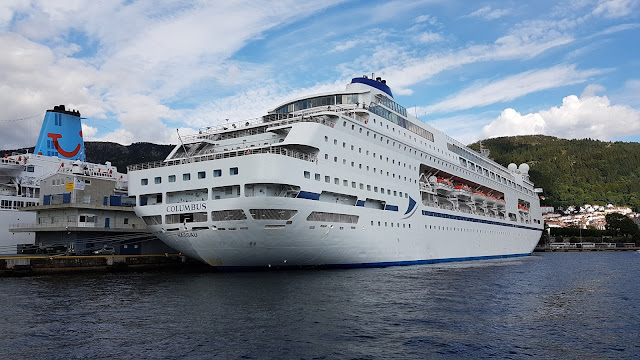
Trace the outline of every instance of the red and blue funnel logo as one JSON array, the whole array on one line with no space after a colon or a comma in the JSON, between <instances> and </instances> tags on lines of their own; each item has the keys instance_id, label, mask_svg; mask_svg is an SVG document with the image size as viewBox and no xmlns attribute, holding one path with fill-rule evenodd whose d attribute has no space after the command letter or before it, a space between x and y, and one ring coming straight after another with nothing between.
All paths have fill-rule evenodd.
<instances>
[{"instance_id":1,"label":"red and blue funnel logo","mask_svg":"<svg viewBox=\"0 0 640 360\"><path fill-rule=\"evenodd\" d=\"M86 161L85 152L81 124L80 113L77 111L66 111L64 105L55 106L53 110L47 110L35 149L35 153L46 156L54 156L65 159Z\"/></svg>"}]
</instances>

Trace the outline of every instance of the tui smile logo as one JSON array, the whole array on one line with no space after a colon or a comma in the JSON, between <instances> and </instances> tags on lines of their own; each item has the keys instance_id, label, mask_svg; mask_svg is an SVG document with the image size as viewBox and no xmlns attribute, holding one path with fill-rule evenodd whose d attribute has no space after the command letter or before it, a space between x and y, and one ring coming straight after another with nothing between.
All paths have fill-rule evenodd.
<instances>
[{"instance_id":1,"label":"tui smile logo","mask_svg":"<svg viewBox=\"0 0 640 360\"><path fill-rule=\"evenodd\" d=\"M58 140L62 138L62 134L54 133L48 133L47 136L52 139L54 147L59 154L67 158L69 158L73 157L77 155L81 148L81 144L78 143L76 147L71 151L67 151L62 148ZM79 132L80 139L82 139L82 131Z\"/></svg>"}]
</instances>

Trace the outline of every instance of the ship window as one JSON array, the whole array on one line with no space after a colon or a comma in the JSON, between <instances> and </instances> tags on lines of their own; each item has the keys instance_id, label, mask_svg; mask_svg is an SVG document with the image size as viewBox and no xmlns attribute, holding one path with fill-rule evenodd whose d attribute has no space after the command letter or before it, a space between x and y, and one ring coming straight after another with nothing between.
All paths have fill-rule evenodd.
<instances>
[{"instance_id":1,"label":"ship window","mask_svg":"<svg viewBox=\"0 0 640 360\"><path fill-rule=\"evenodd\" d=\"M316 181L320 181L321 176L319 175L321 174L316 173L315 175L315 179Z\"/></svg>"},{"instance_id":2,"label":"ship window","mask_svg":"<svg viewBox=\"0 0 640 360\"><path fill-rule=\"evenodd\" d=\"M348 186L348 180L343 180L343 186Z\"/></svg>"},{"instance_id":3,"label":"ship window","mask_svg":"<svg viewBox=\"0 0 640 360\"><path fill-rule=\"evenodd\" d=\"M216 177L221 177L222 175L222 170L220 169L217 169L213 170L213 176Z\"/></svg>"},{"instance_id":4,"label":"ship window","mask_svg":"<svg viewBox=\"0 0 640 360\"><path fill-rule=\"evenodd\" d=\"M337 145L337 139L333 139L335 140L333 141L334 145Z\"/></svg>"},{"instance_id":5,"label":"ship window","mask_svg":"<svg viewBox=\"0 0 640 360\"><path fill-rule=\"evenodd\" d=\"M144 178L145 179L141 179L141 185L148 185L148 179Z\"/></svg>"},{"instance_id":6,"label":"ship window","mask_svg":"<svg viewBox=\"0 0 640 360\"><path fill-rule=\"evenodd\" d=\"M342 145L344 149L345 147L346 149L346 144L344 141Z\"/></svg>"},{"instance_id":7,"label":"ship window","mask_svg":"<svg viewBox=\"0 0 640 360\"><path fill-rule=\"evenodd\" d=\"M337 157L334 157L334 162L337 162Z\"/></svg>"},{"instance_id":8,"label":"ship window","mask_svg":"<svg viewBox=\"0 0 640 360\"><path fill-rule=\"evenodd\" d=\"M330 176L325 176L325 181L326 183L330 183Z\"/></svg>"},{"instance_id":9,"label":"ship window","mask_svg":"<svg viewBox=\"0 0 640 360\"><path fill-rule=\"evenodd\" d=\"M238 173L238 167L234 167L229 169L230 175L237 175Z\"/></svg>"},{"instance_id":10,"label":"ship window","mask_svg":"<svg viewBox=\"0 0 640 360\"><path fill-rule=\"evenodd\" d=\"M362 191L364 188L364 187L363 183L359 183L359 187Z\"/></svg>"},{"instance_id":11,"label":"ship window","mask_svg":"<svg viewBox=\"0 0 640 360\"><path fill-rule=\"evenodd\" d=\"M34 166L27 166L27 172L34 172Z\"/></svg>"},{"instance_id":12,"label":"ship window","mask_svg":"<svg viewBox=\"0 0 640 360\"><path fill-rule=\"evenodd\" d=\"M393 193L394 196L397 196L397 191L394 190Z\"/></svg>"},{"instance_id":13,"label":"ship window","mask_svg":"<svg viewBox=\"0 0 640 360\"><path fill-rule=\"evenodd\" d=\"M190 173L184 173L183 176L183 181L189 181L190 179Z\"/></svg>"},{"instance_id":14,"label":"ship window","mask_svg":"<svg viewBox=\"0 0 640 360\"><path fill-rule=\"evenodd\" d=\"M328 142L328 138L326 135L324 138L325 143L326 142Z\"/></svg>"},{"instance_id":15,"label":"ship window","mask_svg":"<svg viewBox=\"0 0 640 360\"><path fill-rule=\"evenodd\" d=\"M304 176L306 179L310 179L310 172L308 171L304 171Z\"/></svg>"},{"instance_id":16,"label":"ship window","mask_svg":"<svg viewBox=\"0 0 640 360\"><path fill-rule=\"evenodd\" d=\"M371 191L371 185L367 185L367 191Z\"/></svg>"},{"instance_id":17,"label":"ship window","mask_svg":"<svg viewBox=\"0 0 640 360\"><path fill-rule=\"evenodd\" d=\"M356 188L356 182L352 182L352 188Z\"/></svg>"},{"instance_id":18,"label":"ship window","mask_svg":"<svg viewBox=\"0 0 640 360\"><path fill-rule=\"evenodd\" d=\"M328 160L328 154L326 153L324 154L325 160Z\"/></svg>"},{"instance_id":19,"label":"ship window","mask_svg":"<svg viewBox=\"0 0 640 360\"><path fill-rule=\"evenodd\" d=\"M171 182L175 182L176 180L176 176L174 175L169 175L168 177L168 181Z\"/></svg>"},{"instance_id":20,"label":"ship window","mask_svg":"<svg viewBox=\"0 0 640 360\"><path fill-rule=\"evenodd\" d=\"M161 182L161 177L155 177L154 179L154 183L156 184L160 184Z\"/></svg>"},{"instance_id":21,"label":"ship window","mask_svg":"<svg viewBox=\"0 0 640 360\"><path fill-rule=\"evenodd\" d=\"M334 184L339 185L340 181L339 178L334 178Z\"/></svg>"},{"instance_id":22,"label":"ship window","mask_svg":"<svg viewBox=\"0 0 640 360\"><path fill-rule=\"evenodd\" d=\"M207 176L206 175L205 171L201 171L199 172L198 173L198 179L203 179Z\"/></svg>"},{"instance_id":23,"label":"ship window","mask_svg":"<svg viewBox=\"0 0 640 360\"><path fill-rule=\"evenodd\" d=\"M376 186L374 186L374 192L378 192L378 187Z\"/></svg>"}]
</instances>

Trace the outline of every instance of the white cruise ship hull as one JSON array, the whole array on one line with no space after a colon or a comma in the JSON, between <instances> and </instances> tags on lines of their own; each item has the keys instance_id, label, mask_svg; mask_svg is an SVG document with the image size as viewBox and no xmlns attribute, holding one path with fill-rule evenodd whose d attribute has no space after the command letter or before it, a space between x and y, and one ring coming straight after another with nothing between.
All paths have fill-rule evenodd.
<instances>
[{"instance_id":1,"label":"white cruise ship hull","mask_svg":"<svg viewBox=\"0 0 640 360\"><path fill-rule=\"evenodd\" d=\"M181 203L177 205L161 204L136 207L136 213L143 218L147 215L160 213L167 214L167 209L183 204L211 211L242 210L247 218L243 220L192 222L178 224L148 225L149 229L166 244L188 256L219 268L320 267L355 267L400 265L495 258L530 255L541 236L541 229L529 225L426 206L416 202L412 209L409 197L397 201L398 211L375 209L310 199L321 192L307 187L311 196L294 198L266 196L247 196L247 192L236 198ZM282 180L282 174L291 173L289 181L299 184L302 173L301 167L308 166L312 169L318 165L279 155L253 154L236 158L219 160L211 167L206 163L177 165L174 170L178 174L200 170L205 166L211 172L212 168L237 166L242 169L251 169L251 174L242 173L243 183L258 183ZM254 220L250 214L252 209L296 210L296 214L288 220ZM337 213L358 216L357 223L306 220L311 212ZM234 179L227 178L214 185L231 185ZM419 191L408 192L410 199L420 198Z\"/></svg>"}]
</instances>

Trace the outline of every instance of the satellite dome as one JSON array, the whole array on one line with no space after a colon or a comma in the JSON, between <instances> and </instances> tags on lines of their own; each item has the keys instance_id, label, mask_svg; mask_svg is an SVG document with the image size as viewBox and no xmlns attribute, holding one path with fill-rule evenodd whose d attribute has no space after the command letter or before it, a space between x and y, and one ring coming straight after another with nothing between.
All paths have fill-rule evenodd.
<instances>
[{"instance_id":1,"label":"satellite dome","mask_svg":"<svg viewBox=\"0 0 640 360\"><path fill-rule=\"evenodd\" d=\"M527 174L530 168L528 164L524 163L521 163L518 169L522 174Z\"/></svg>"},{"instance_id":2,"label":"satellite dome","mask_svg":"<svg viewBox=\"0 0 640 360\"><path fill-rule=\"evenodd\" d=\"M517 165L514 163L510 163L508 166L508 170L513 171L511 172L515 172L517 169Z\"/></svg>"}]
</instances>

